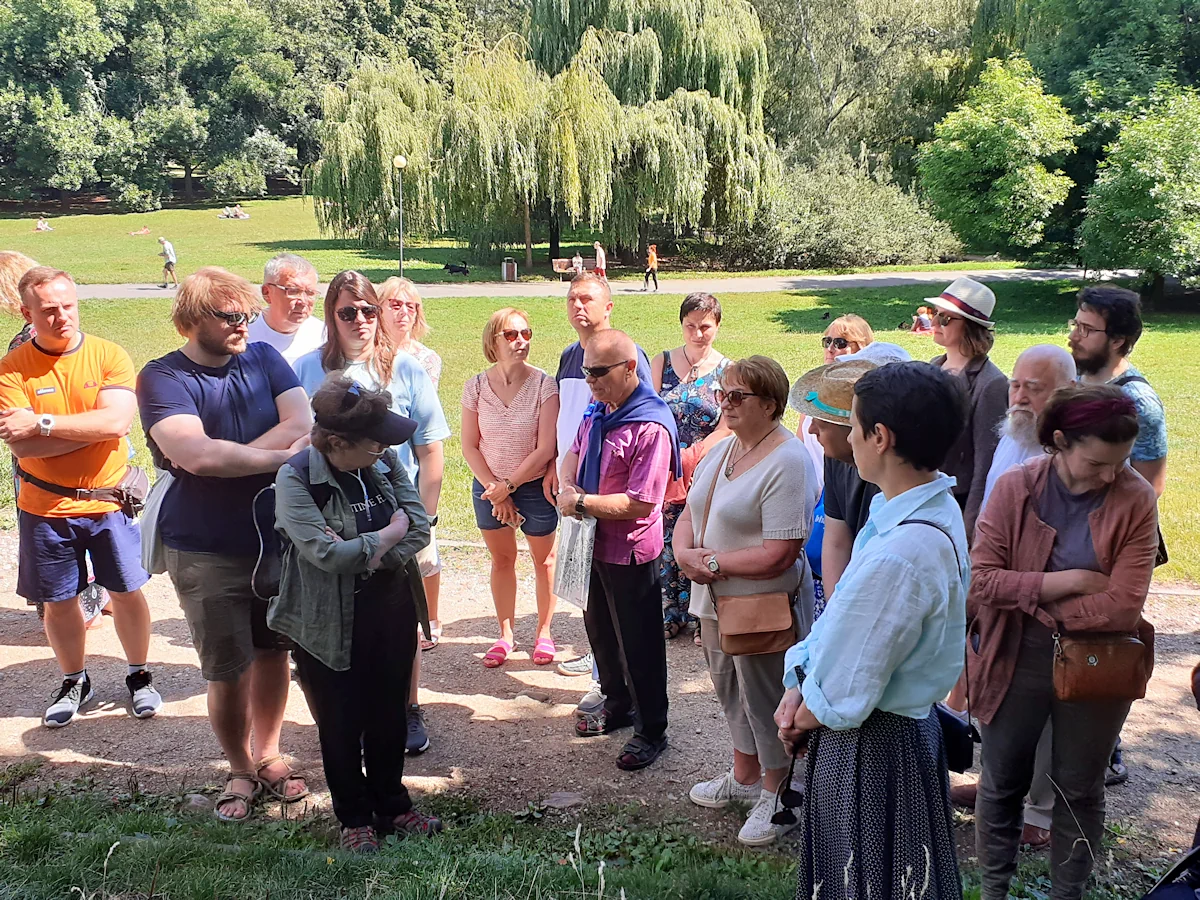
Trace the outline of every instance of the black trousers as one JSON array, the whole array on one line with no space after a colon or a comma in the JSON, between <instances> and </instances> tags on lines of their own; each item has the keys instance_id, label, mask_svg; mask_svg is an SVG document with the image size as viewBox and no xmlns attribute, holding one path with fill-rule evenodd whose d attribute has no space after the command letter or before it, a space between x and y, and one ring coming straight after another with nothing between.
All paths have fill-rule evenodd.
<instances>
[{"instance_id":1,"label":"black trousers","mask_svg":"<svg viewBox=\"0 0 1200 900\"><path fill-rule=\"evenodd\" d=\"M599 673L602 690L607 697L605 708L609 716L620 717L632 712L637 735L656 741L666 732L668 706L665 638L663 630L659 563L657 559L643 564L619 565L593 560L588 603L584 616L586 629Z\"/></svg>"},{"instance_id":2,"label":"black trousers","mask_svg":"<svg viewBox=\"0 0 1200 900\"><path fill-rule=\"evenodd\" d=\"M649 280L653 278L656 292L659 287L657 276L657 268L649 268L645 270L644 279L644 290L648 287Z\"/></svg>"},{"instance_id":3,"label":"black trousers","mask_svg":"<svg viewBox=\"0 0 1200 900\"><path fill-rule=\"evenodd\" d=\"M412 802L402 781L407 731L406 712L413 660L417 651L415 606L402 572L382 583L367 586L356 595L350 669L341 673L328 668L301 648L295 650L297 669L308 704L317 725L325 775L330 790L335 815L344 828L374 824L375 816L391 818L411 810Z\"/></svg>"}]
</instances>

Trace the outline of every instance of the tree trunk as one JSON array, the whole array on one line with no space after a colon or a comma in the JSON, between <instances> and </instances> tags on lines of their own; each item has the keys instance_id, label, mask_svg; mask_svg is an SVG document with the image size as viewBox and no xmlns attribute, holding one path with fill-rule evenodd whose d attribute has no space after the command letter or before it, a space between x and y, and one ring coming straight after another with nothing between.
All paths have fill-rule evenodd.
<instances>
[{"instance_id":1,"label":"tree trunk","mask_svg":"<svg viewBox=\"0 0 1200 900\"><path fill-rule=\"evenodd\" d=\"M551 209L549 216L549 259L552 261L557 258L561 258L561 244L560 221L557 211Z\"/></svg>"},{"instance_id":2,"label":"tree trunk","mask_svg":"<svg viewBox=\"0 0 1200 900\"><path fill-rule=\"evenodd\" d=\"M1161 274L1155 274L1151 282L1145 285L1142 292L1142 298L1147 311L1152 311L1163 299L1165 295L1165 277Z\"/></svg>"},{"instance_id":3,"label":"tree trunk","mask_svg":"<svg viewBox=\"0 0 1200 900\"><path fill-rule=\"evenodd\" d=\"M530 207L528 199L526 199L524 206L524 226L525 248L525 266L527 274L532 271L533 264Z\"/></svg>"},{"instance_id":4,"label":"tree trunk","mask_svg":"<svg viewBox=\"0 0 1200 900\"><path fill-rule=\"evenodd\" d=\"M643 218L639 220L638 229L638 241L637 250L638 258L637 262L639 267L648 259L649 235L649 221Z\"/></svg>"},{"instance_id":5,"label":"tree trunk","mask_svg":"<svg viewBox=\"0 0 1200 900\"><path fill-rule=\"evenodd\" d=\"M186 200L190 201L194 199L193 180L193 167L189 164L184 163L184 195Z\"/></svg>"}]
</instances>

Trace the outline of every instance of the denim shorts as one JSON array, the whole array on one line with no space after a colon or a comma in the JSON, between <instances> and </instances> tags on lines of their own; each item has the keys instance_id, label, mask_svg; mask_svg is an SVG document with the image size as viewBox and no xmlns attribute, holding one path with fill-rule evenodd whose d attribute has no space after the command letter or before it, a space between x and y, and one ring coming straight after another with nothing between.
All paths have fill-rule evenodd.
<instances>
[{"instance_id":1,"label":"denim shorts","mask_svg":"<svg viewBox=\"0 0 1200 900\"><path fill-rule=\"evenodd\" d=\"M141 565L141 543L139 525L121 510L105 514L74 517L44 517L22 511L18 513L19 537L19 563L17 593L31 604L72 600L87 587L89 580L87 557L91 558L96 583L113 593L127 593L141 588L150 578Z\"/></svg>"},{"instance_id":2,"label":"denim shorts","mask_svg":"<svg viewBox=\"0 0 1200 900\"><path fill-rule=\"evenodd\" d=\"M558 523L558 511L544 496L541 477L518 486L511 498L525 520L520 529L528 536L540 537L552 534L556 531ZM491 502L482 498L484 488L477 479L472 482L472 499L477 525L481 531L496 530L508 527L495 518Z\"/></svg>"}]
</instances>

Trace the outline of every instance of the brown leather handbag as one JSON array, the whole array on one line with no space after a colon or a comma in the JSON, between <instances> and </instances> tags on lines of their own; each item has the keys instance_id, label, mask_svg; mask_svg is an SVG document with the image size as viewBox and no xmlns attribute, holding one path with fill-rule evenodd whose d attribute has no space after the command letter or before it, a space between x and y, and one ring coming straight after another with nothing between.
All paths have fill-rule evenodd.
<instances>
[{"instance_id":1,"label":"brown leather handbag","mask_svg":"<svg viewBox=\"0 0 1200 900\"><path fill-rule=\"evenodd\" d=\"M792 598L787 592L781 591L718 597L715 583L708 586L714 599L721 651L730 656L770 654L785 651L796 642L796 631L792 608ZM696 545L702 547L706 525L717 481L733 447L732 440L710 484L704 511L696 538Z\"/></svg>"},{"instance_id":2,"label":"brown leather handbag","mask_svg":"<svg viewBox=\"0 0 1200 900\"><path fill-rule=\"evenodd\" d=\"M1053 682L1056 698L1068 702L1129 701L1145 698L1154 663L1154 628L1147 620L1141 619L1136 634L1120 633L1084 633L1072 635L1055 632L1054 639Z\"/></svg>"}]
</instances>

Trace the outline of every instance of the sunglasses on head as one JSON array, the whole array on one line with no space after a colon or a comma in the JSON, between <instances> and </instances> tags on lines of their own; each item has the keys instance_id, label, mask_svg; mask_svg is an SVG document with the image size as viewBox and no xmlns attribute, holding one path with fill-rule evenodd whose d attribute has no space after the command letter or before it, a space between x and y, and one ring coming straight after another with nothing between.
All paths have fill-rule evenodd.
<instances>
[{"instance_id":1,"label":"sunglasses on head","mask_svg":"<svg viewBox=\"0 0 1200 900\"><path fill-rule=\"evenodd\" d=\"M940 323L942 327L947 327L953 322L959 319L961 317L954 316L944 313L934 313L933 318Z\"/></svg>"},{"instance_id":2,"label":"sunglasses on head","mask_svg":"<svg viewBox=\"0 0 1200 900\"><path fill-rule=\"evenodd\" d=\"M510 329L501 331L500 334L509 342L515 342L518 336L527 342L531 340L533 335L532 329L527 327L523 329Z\"/></svg>"},{"instance_id":3,"label":"sunglasses on head","mask_svg":"<svg viewBox=\"0 0 1200 900\"><path fill-rule=\"evenodd\" d=\"M249 313L243 312L230 312L214 310L210 310L213 316L221 320L230 327L239 327L244 324L248 325L254 322L260 317L257 311Z\"/></svg>"},{"instance_id":4,"label":"sunglasses on head","mask_svg":"<svg viewBox=\"0 0 1200 900\"><path fill-rule=\"evenodd\" d=\"M823 348L827 349L832 347L839 350L848 349L850 341L843 337L823 336L821 340Z\"/></svg>"},{"instance_id":5,"label":"sunglasses on head","mask_svg":"<svg viewBox=\"0 0 1200 900\"><path fill-rule=\"evenodd\" d=\"M342 322L349 323L355 322L361 312L365 321L369 322L374 320L378 316L379 312L378 308L369 305L364 307L356 306L348 306L337 310L336 315Z\"/></svg>"},{"instance_id":6,"label":"sunglasses on head","mask_svg":"<svg viewBox=\"0 0 1200 900\"><path fill-rule=\"evenodd\" d=\"M632 361L627 359L614 364L599 366L581 366L581 369L585 376L599 379L607 375L611 370L620 368L628 365Z\"/></svg>"},{"instance_id":7,"label":"sunglasses on head","mask_svg":"<svg viewBox=\"0 0 1200 900\"><path fill-rule=\"evenodd\" d=\"M729 405L733 407L740 407L746 398L761 396L756 394L740 390L727 391L720 389L713 391L718 404L728 401Z\"/></svg>"}]
</instances>

